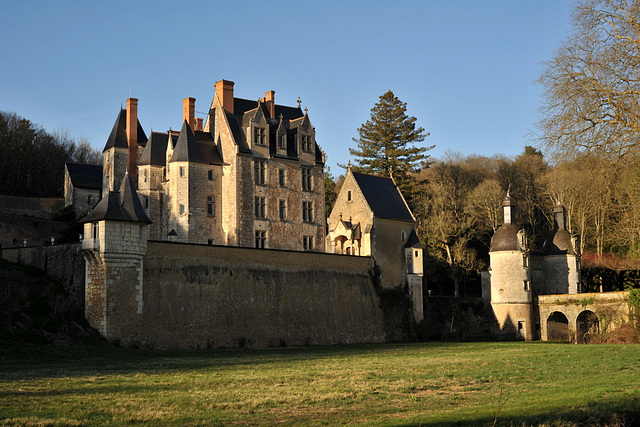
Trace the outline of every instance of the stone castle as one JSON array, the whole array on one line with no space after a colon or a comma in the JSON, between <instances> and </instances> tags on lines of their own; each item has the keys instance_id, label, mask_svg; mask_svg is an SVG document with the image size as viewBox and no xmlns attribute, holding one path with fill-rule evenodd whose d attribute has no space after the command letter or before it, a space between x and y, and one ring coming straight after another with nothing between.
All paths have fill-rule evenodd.
<instances>
[{"instance_id":1,"label":"stone castle","mask_svg":"<svg viewBox=\"0 0 640 427\"><path fill-rule=\"evenodd\" d=\"M85 224L82 250L86 261L85 314L90 323L110 340L153 347L210 347L246 345L260 346L372 342L405 339L413 334L413 326L422 321L422 250L415 229L415 220L393 180L349 171L328 222L324 215L324 161L306 110L275 104L274 90L256 101L234 98L233 81L219 81L206 119L195 119L195 99L183 100L183 124L180 132L153 133L147 138L137 118L137 99L129 99L119 114L104 149L103 169L80 165L66 165L65 200L74 206Z\"/></svg>"}]
</instances>

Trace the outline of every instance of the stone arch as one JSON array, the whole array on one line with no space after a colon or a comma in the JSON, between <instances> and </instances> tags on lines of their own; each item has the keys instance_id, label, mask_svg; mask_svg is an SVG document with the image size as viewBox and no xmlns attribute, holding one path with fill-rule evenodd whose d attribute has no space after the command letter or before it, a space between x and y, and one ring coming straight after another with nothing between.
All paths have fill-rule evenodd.
<instances>
[{"instance_id":1,"label":"stone arch","mask_svg":"<svg viewBox=\"0 0 640 427\"><path fill-rule=\"evenodd\" d=\"M594 335L598 334L600 330L599 317L592 311L588 310L584 310L577 316L576 323L576 336L577 342L582 343L590 343Z\"/></svg>"},{"instance_id":2,"label":"stone arch","mask_svg":"<svg viewBox=\"0 0 640 427\"><path fill-rule=\"evenodd\" d=\"M564 313L558 311L554 311L548 316L547 321L547 341L568 341L570 337L569 334L569 327L568 320Z\"/></svg>"}]
</instances>

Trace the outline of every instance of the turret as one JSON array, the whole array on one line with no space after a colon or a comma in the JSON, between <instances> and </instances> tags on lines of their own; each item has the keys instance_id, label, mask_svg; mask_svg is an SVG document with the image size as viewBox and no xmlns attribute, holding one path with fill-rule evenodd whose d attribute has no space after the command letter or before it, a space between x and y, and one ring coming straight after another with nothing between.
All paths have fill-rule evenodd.
<instances>
[{"instance_id":1,"label":"turret","mask_svg":"<svg viewBox=\"0 0 640 427\"><path fill-rule=\"evenodd\" d=\"M143 258L146 252L147 240L146 226L151 223L141 204L130 176L125 172L119 191L109 191L88 215L83 219L85 236L82 246L86 264L85 303L85 315L90 324L97 329L108 339L119 339L121 332L118 325L135 322L135 314L142 314L143 306ZM117 288L119 304L109 304L111 296Z\"/></svg>"}]
</instances>

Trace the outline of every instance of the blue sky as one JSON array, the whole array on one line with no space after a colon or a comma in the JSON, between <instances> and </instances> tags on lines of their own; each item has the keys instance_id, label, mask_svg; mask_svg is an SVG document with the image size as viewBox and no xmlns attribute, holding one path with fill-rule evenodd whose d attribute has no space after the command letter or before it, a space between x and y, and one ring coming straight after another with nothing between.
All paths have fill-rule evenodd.
<instances>
[{"instance_id":1,"label":"blue sky","mask_svg":"<svg viewBox=\"0 0 640 427\"><path fill-rule=\"evenodd\" d=\"M73 137L86 136L95 148L102 150L120 108L130 95L139 99L139 119L146 132L181 128L182 98L196 97L196 117L203 117L212 100L214 83L222 78L235 82L235 96L255 100L269 90L276 90L276 104L295 105L299 96L316 129L316 139L326 153L333 175L343 172L334 164L347 162L359 126L367 120L380 95L391 89L407 106L408 114L417 117L417 123L431 134L423 144L437 146L429 154L439 158L449 151L470 154L514 156L536 141L529 135L538 119L541 87L535 83L544 65L568 34L573 1L564 0L471 0L274 2L69 1L0 0L0 110L15 112L50 130L67 129Z\"/></svg>"}]
</instances>

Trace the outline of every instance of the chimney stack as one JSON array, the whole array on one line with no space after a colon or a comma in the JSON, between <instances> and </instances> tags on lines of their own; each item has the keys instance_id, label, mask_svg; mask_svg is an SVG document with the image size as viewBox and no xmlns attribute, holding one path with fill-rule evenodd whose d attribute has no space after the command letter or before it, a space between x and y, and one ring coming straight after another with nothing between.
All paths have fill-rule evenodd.
<instances>
[{"instance_id":1,"label":"chimney stack","mask_svg":"<svg viewBox=\"0 0 640 427\"><path fill-rule=\"evenodd\" d=\"M186 121L193 131L195 130L194 125L195 127L195 98L191 97L183 99L183 121Z\"/></svg>"},{"instance_id":2,"label":"chimney stack","mask_svg":"<svg viewBox=\"0 0 640 427\"><path fill-rule=\"evenodd\" d=\"M224 110L234 115L234 82L225 80L221 80L215 83L215 90L217 95L220 99L222 103Z\"/></svg>"},{"instance_id":3,"label":"chimney stack","mask_svg":"<svg viewBox=\"0 0 640 427\"><path fill-rule=\"evenodd\" d=\"M202 131L203 129L203 118L195 118L195 131Z\"/></svg>"},{"instance_id":4,"label":"chimney stack","mask_svg":"<svg viewBox=\"0 0 640 427\"><path fill-rule=\"evenodd\" d=\"M270 118L275 118L275 91L272 90L270 91L265 92L265 102L270 114Z\"/></svg>"},{"instance_id":5,"label":"chimney stack","mask_svg":"<svg viewBox=\"0 0 640 427\"><path fill-rule=\"evenodd\" d=\"M137 140L138 138L137 133L138 121L137 117L138 99L134 98L129 98L126 102L127 109L126 116L126 121L127 141L129 146L128 165L128 170L130 177L134 178L137 174L137 159L138 147Z\"/></svg>"}]
</instances>

